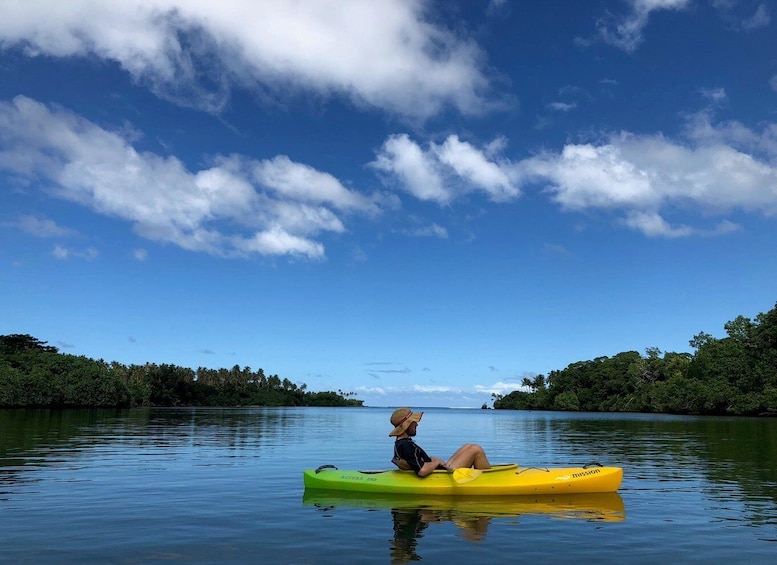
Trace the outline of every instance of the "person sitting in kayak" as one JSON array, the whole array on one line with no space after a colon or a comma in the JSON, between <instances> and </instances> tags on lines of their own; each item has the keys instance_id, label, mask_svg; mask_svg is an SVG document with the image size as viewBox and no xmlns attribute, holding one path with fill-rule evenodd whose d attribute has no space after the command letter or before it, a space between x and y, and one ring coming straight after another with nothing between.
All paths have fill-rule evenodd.
<instances>
[{"instance_id":1,"label":"person sitting in kayak","mask_svg":"<svg viewBox=\"0 0 777 565\"><path fill-rule=\"evenodd\" d=\"M436 457L431 457L419 446L411 438L416 435L418 423L423 416L423 412L414 413L406 406L393 411L390 421L394 428L390 433L389 437L396 437L392 462L402 469L414 471L420 477L424 477L436 469L440 468L449 470L459 468L489 469L491 466L482 447L476 444L466 444L462 446L446 461Z\"/></svg>"}]
</instances>

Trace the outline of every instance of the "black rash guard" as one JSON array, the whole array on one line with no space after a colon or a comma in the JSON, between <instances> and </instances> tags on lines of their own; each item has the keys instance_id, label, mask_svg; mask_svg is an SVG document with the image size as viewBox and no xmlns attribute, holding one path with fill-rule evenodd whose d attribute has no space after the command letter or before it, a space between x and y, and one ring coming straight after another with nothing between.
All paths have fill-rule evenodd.
<instances>
[{"instance_id":1,"label":"black rash guard","mask_svg":"<svg viewBox=\"0 0 777 565\"><path fill-rule=\"evenodd\" d=\"M412 439L408 437L395 440L394 453L395 458L401 459L407 462L414 472L418 474L422 466L426 463L432 460L421 447L414 443Z\"/></svg>"}]
</instances>

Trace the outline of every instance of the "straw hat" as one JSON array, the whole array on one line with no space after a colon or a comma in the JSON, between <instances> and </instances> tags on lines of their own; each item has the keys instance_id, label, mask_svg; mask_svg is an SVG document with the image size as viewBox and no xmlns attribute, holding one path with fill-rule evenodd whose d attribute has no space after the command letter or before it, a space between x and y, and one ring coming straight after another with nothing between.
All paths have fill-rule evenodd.
<instances>
[{"instance_id":1,"label":"straw hat","mask_svg":"<svg viewBox=\"0 0 777 565\"><path fill-rule=\"evenodd\" d=\"M408 407L403 407L395 410L392 414L390 421L394 428L390 433L389 436L397 436L401 435L405 432L412 422L418 422L422 419L423 412L413 413Z\"/></svg>"}]
</instances>

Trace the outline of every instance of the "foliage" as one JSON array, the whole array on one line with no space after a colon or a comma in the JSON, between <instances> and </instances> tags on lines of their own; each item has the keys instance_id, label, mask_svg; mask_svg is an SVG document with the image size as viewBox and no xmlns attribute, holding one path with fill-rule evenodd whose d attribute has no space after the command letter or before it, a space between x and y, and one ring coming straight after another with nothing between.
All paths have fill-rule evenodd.
<instances>
[{"instance_id":1,"label":"foliage","mask_svg":"<svg viewBox=\"0 0 777 565\"><path fill-rule=\"evenodd\" d=\"M276 375L266 376L261 368L255 372L248 367L242 368L236 365L231 369L209 369L200 367L196 370L169 364L124 365L59 353L57 348L26 334L0 335L0 407L185 406L359 406L364 402L351 397L354 393L332 392L308 392L305 384L299 386Z\"/></svg>"},{"instance_id":2,"label":"foliage","mask_svg":"<svg viewBox=\"0 0 777 565\"><path fill-rule=\"evenodd\" d=\"M703 332L689 340L695 354L670 352L662 353L658 348L647 348L644 355L631 351L571 364L564 369L530 379L522 379L523 390L517 390L505 396L494 395L494 408L510 409L650 412L683 414L736 415L777 415L777 306L768 312L759 314L753 321L741 315L724 325L727 336L719 339Z\"/></svg>"}]
</instances>

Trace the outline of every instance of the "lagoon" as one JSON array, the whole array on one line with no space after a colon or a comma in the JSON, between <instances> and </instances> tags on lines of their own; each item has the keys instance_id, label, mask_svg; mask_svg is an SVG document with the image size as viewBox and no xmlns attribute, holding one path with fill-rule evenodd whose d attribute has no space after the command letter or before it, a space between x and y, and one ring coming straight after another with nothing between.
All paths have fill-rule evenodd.
<instances>
[{"instance_id":1,"label":"lagoon","mask_svg":"<svg viewBox=\"0 0 777 565\"><path fill-rule=\"evenodd\" d=\"M416 439L428 452L446 458L463 441L481 443L494 463L517 462L525 466L565 466L596 462L624 467L624 482L617 496L603 499L516 499L458 504L454 501L360 499L303 492L302 470L328 463L344 469L388 469L392 443L389 420L393 408L189 408L114 410L0 410L0 563L406 563L419 560L430 563L517 562L571 563L586 559L607 563L711 563L774 563L777 558L777 419L687 417L634 414L595 414L427 408Z\"/></svg>"}]
</instances>

